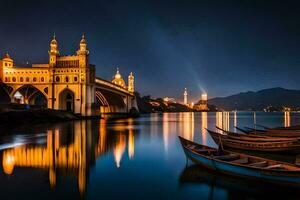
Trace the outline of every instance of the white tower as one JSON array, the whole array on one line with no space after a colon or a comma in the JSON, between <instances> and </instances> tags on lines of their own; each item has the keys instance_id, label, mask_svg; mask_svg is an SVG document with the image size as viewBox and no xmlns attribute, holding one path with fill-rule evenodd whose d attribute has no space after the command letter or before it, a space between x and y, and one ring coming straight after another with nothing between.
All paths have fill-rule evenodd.
<instances>
[{"instance_id":1,"label":"white tower","mask_svg":"<svg viewBox=\"0 0 300 200\"><path fill-rule=\"evenodd\" d=\"M184 89L184 95L183 93L184 97L184 104L187 105L188 103L188 98L187 100L188 97L187 88Z\"/></svg>"}]
</instances>

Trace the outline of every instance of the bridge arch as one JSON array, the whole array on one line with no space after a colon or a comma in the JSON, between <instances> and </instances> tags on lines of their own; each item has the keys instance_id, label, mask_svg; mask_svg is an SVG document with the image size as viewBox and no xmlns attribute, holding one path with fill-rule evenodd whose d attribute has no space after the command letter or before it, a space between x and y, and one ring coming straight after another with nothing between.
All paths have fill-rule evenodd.
<instances>
[{"instance_id":1,"label":"bridge arch","mask_svg":"<svg viewBox=\"0 0 300 200\"><path fill-rule=\"evenodd\" d=\"M125 102L125 97L112 91L97 88L96 91L96 98L100 106L100 112L103 113L123 113L127 112L127 106Z\"/></svg>"},{"instance_id":2,"label":"bridge arch","mask_svg":"<svg viewBox=\"0 0 300 200\"><path fill-rule=\"evenodd\" d=\"M75 102L75 93L71 90L68 88L66 88L62 90L59 94L59 109L61 110L65 110L74 112Z\"/></svg>"},{"instance_id":3,"label":"bridge arch","mask_svg":"<svg viewBox=\"0 0 300 200\"><path fill-rule=\"evenodd\" d=\"M38 105L43 107L47 107L47 94L45 94L45 92L34 86L30 84L26 84L14 89L10 96L12 102L16 103L25 104Z\"/></svg>"},{"instance_id":4,"label":"bridge arch","mask_svg":"<svg viewBox=\"0 0 300 200\"><path fill-rule=\"evenodd\" d=\"M102 93L98 90L96 90L95 94L97 103L99 104L100 108L100 113L108 113L112 112L110 110L110 106L108 102Z\"/></svg>"}]
</instances>

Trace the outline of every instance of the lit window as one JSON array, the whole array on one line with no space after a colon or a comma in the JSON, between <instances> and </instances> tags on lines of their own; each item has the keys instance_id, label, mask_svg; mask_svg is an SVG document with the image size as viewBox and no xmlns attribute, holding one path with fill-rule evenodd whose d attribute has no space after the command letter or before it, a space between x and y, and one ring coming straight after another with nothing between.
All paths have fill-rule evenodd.
<instances>
[{"instance_id":1,"label":"lit window","mask_svg":"<svg viewBox=\"0 0 300 200\"><path fill-rule=\"evenodd\" d=\"M44 77L41 77L41 82L44 82Z\"/></svg>"}]
</instances>

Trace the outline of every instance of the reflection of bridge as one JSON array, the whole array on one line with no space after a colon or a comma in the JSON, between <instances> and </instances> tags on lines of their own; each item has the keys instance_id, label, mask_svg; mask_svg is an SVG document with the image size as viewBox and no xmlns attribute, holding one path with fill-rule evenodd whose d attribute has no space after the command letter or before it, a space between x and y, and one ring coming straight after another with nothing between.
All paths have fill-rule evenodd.
<instances>
[{"instance_id":1,"label":"reflection of bridge","mask_svg":"<svg viewBox=\"0 0 300 200\"><path fill-rule=\"evenodd\" d=\"M136 107L136 102L134 96L134 78L132 72L128 77L128 85L127 87L118 70L114 80L111 82L95 77L95 66L89 63L89 52L87 49L86 41L83 35L79 45L79 49L75 55L69 56L60 56L58 49L58 44L55 38L50 42L49 63L45 64L34 64L30 67L15 67L13 61L7 53L0 62L0 81L4 83L2 88L2 92L1 96L6 95L6 97L2 97L2 101L27 104L41 105L48 108L60 110L68 110L83 116L88 116L97 115L101 113L128 113L132 108Z\"/></svg>"},{"instance_id":2,"label":"reflection of bridge","mask_svg":"<svg viewBox=\"0 0 300 200\"><path fill-rule=\"evenodd\" d=\"M134 156L134 129L121 129L113 134L107 134L107 128L104 120L101 120L99 129L99 123L92 121L78 121L65 124L61 127L47 130L47 139L45 144L24 145L4 150L2 154L2 164L4 172L9 175L14 173L15 168L20 167L43 169L48 170L49 174L49 182L51 186L55 186L59 175L69 175L77 177L79 193L83 194L85 192L90 166L95 163L95 160L100 156L111 150L113 150L116 166L120 167L121 160L127 145L128 155L130 159Z\"/></svg>"}]
</instances>

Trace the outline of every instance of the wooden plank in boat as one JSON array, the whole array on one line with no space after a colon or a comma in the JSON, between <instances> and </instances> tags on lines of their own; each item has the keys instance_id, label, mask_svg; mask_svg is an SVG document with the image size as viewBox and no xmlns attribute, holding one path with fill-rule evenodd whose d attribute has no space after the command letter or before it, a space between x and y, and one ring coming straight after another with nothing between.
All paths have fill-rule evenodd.
<instances>
[{"instance_id":1,"label":"wooden plank in boat","mask_svg":"<svg viewBox=\"0 0 300 200\"><path fill-rule=\"evenodd\" d=\"M266 169L272 169L279 168L283 168L283 165L281 164L277 164L275 165L271 165L263 168Z\"/></svg>"},{"instance_id":2,"label":"wooden plank in boat","mask_svg":"<svg viewBox=\"0 0 300 200\"><path fill-rule=\"evenodd\" d=\"M229 155L215 156L212 158L226 161L231 160L238 159L240 156L237 154L229 154Z\"/></svg>"},{"instance_id":3,"label":"wooden plank in boat","mask_svg":"<svg viewBox=\"0 0 300 200\"><path fill-rule=\"evenodd\" d=\"M264 167L268 164L267 163L266 161L262 161L260 162L252 163L247 166L254 167Z\"/></svg>"},{"instance_id":4,"label":"wooden plank in boat","mask_svg":"<svg viewBox=\"0 0 300 200\"><path fill-rule=\"evenodd\" d=\"M249 162L249 159L247 158L242 158L240 159L231 161L232 163L241 164L245 164Z\"/></svg>"}]
</instances>

